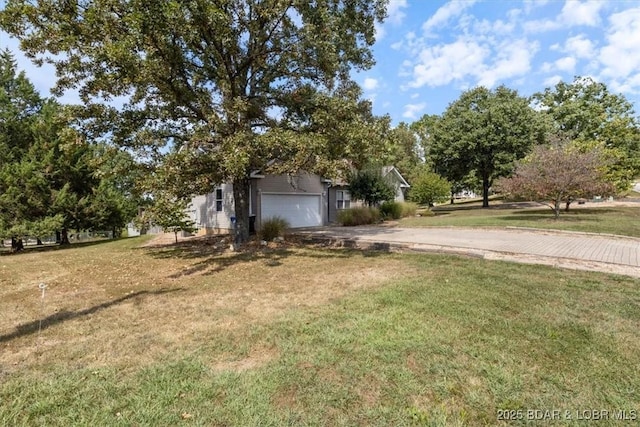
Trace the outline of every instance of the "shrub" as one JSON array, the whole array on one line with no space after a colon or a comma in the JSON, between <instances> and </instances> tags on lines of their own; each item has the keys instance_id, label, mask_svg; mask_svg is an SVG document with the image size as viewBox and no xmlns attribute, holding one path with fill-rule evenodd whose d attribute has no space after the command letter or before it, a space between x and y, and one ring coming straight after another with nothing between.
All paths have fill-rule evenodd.
<instances>
[{"instance_id":1,"label":"shrub","mask_svg":"<svg viewBox=\"0 0 640 427\"><path fill-rule=\"evenodd\" d=\"M401 207L401 217L404 217L415 216L417 212L418 206L416 203L410 202L402 202L404 203L400 203Z\"/></svg>"},{"instance_id":2,"label":"shrub","mask_svg":"<svg viewBox=\"0 0 640 427\"><path fill-rule=\"evenodd\" d=\"M371 167L360 171L353 172L348 176L349 190L353 199L364 201L367 205L371 206L380 202L394 199L396 191L394 187L387 178L383 177L381 168Z\"/></svg>"},{"instance_id":3,"label":"shrub","mask_svg":"<svg viewBox=\"0 0 640 427\"><path fill-rule=\"evenodd\" d=\"M451 185L448 181L436 173L425 170L420 173L412 182L412 186L410 196L413 201L431 207L436 203L444 201L450 197Z\"/></svg>"},{"instance_id":4,"label":"shrub","mask_svg":"<svg viewBox=\"0 0 640 427\"><path fill-rule=\"evenodd\" d=\"M377 223L380 219L380 211L376 208L362 207L347 209L338 211L338 222L344 226L353 226Z\"/></svg>"},{"instance_id":5,"label":"shrub","mask_svg":"<svg viewBox=\"0 0 640 427\"><path fill-rule=\"evenodd\" d=\"M289 227L289 223L284 219L280 217L276 216L266 220L262 222L260 230L260 239L267 241L271 241L278 237L284 237L285 232Z\"/></svg>"},{"instance_id":6,"label":"shrub","mask_svg":"<svg viewBox=\"0 0 640 427\"><path fill-rule=\"evenodd\" d=\"M380 213L384 219L399 219L402 215L402 206L400 203L392 201L385 201L380 207Z\"/></svg>"}]
</instances>

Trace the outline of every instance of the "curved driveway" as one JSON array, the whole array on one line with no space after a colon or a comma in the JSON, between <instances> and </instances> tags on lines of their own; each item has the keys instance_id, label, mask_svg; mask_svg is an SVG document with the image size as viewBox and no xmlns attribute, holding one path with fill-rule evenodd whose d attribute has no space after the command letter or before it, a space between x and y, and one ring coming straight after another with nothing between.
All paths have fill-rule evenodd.
<instances>
[{"instance_id":1,"label":"curved driveway","mask_svg":"<svg viewBox=\"0 0 640 427\"><path fill-rule=\"evenodd\" d=\"M591 234L523 229L436 228L365 227L332 227L316 230L307 229L304 233L314 236L322 236L350 242L358 246L385 245L400 249L468 254L490 259L503 259L522 262L548 264L560 267L594 270L617 273L640 277L640 239Z\"/></svg>"}]
</instances>

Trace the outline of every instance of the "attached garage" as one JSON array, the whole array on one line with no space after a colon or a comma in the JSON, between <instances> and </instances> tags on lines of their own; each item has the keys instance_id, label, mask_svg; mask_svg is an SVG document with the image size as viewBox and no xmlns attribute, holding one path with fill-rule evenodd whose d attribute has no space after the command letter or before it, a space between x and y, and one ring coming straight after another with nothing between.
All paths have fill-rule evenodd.
<instances>
[{"instance_id":1,"label":"attached garage","mask_svg":"<svg viewBox=\"0 0 640 427\"><path fill-rule=\"evenodd\" d=\"M290 227L294 228L320 226L323 225L322 215L321 194L301 194L297 193L284 194L262 193L260 203L261 207L260 218L263 221L276 216L283 218L289 222Z\"/></svg>"}]
</instances>

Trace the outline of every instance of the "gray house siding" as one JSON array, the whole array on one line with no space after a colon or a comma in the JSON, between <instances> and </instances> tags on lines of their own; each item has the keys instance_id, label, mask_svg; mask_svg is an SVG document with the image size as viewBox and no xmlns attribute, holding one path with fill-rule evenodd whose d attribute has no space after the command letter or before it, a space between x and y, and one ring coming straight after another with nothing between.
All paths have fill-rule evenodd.
<instances>
[{"instance_id":1,"label":"gray house siding","mask_svg":"<svg viewBox=\"0 0 640 427\"><path fill-rule=\"evenodd\" d=\"M231 222L230 218L234 215L234 209L233 188L232 184L223 184L215 189L222 189L222 206L220 211L217 210L218 206L217 191L204 195L197 196L193 198L189 210L189 215L197 228L198 235L228 233L231 228Z\"/></svg>"}]
</instances>

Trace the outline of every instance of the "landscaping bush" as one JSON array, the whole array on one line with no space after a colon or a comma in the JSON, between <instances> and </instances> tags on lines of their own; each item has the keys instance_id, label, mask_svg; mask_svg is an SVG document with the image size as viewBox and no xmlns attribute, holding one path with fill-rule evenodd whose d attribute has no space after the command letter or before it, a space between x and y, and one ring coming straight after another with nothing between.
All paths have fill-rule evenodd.
<instances>
[{"instance_id":1,"label":"landscaping bush","mask_svg":"<svg viewBox=\"0 0 640 427\"><path fill-rule=\"evenodd\" d=\"M417 216L416 215L418 207L419 206L415 203L411 202L402 202L404 203L400 203L401 207L401 217Z\"/></svg>"},{"instance_id":2,"label":"landscaping bush","mask_svg":"<svg viewBox=\"0 0 640 427\"><path fill-rule=\"evenodd\" d=\"M346 209L338 211L338 222L344 226L353 226L377 223L380 219L380 212L377 208L363 207L359 207L357 208Z\"/></svg>"},{"instance_id":3,"label":"landscaping bush","mask_svg":"<svg viewBox=\"0 0 640 427\"><path fill-rule=\"evenodd\" d=\"M284 219L280 217L276 216L266 220L262 222L260 230L260 239L267 241L271 241L278 237L284 237L285 232L289 227L289 223Z\"/></svg>"},{"instance_id":4,"label":"landscaping bush","mask_svg":"<svg viewBox=\"0 0 640 427\"><path fill-rule=\"evenodd\" d=\"M397 219L401 218L402 214L402 206L400 203L392 201L385 201L380 207L380 213L384 219Z\"/></svg>"}]
</instances>

